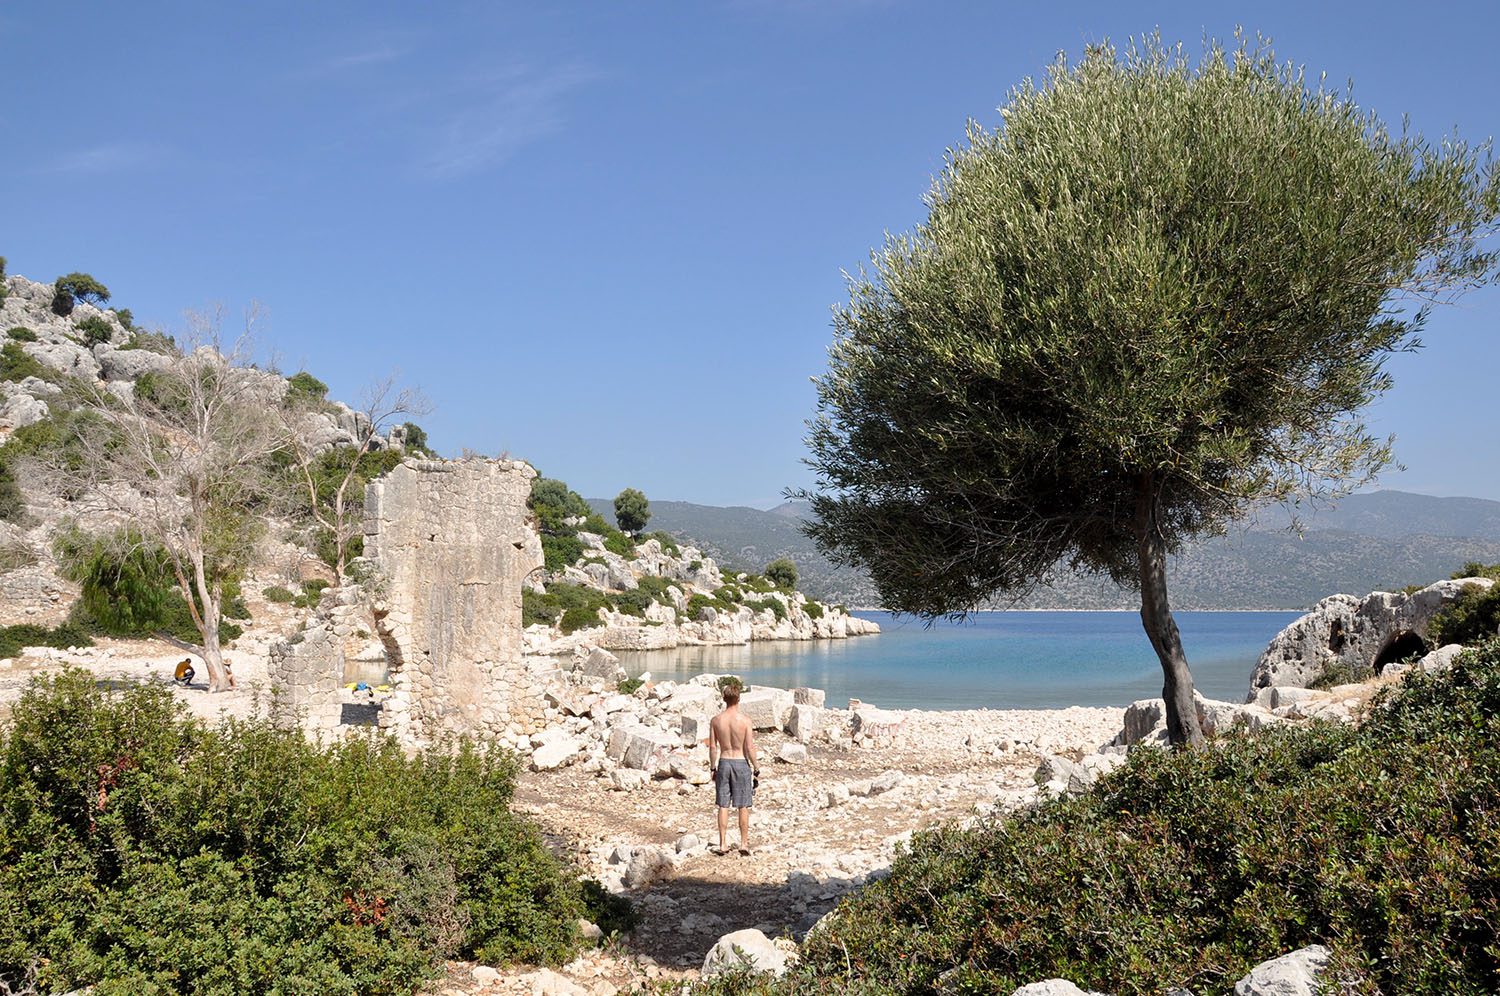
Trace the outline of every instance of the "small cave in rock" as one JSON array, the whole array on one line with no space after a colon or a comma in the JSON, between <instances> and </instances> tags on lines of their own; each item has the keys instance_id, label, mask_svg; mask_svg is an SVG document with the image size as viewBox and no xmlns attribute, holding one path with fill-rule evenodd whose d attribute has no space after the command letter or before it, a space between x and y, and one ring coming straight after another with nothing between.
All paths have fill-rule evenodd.
<instances>
[{"instance_id":1,"label":"small cave in rock","mask_svg":"<svg viewBox=\"0 0 1500 996\"><path fill-rule=\"evenodd\" d=\"M1331 622L1328 644L1329 652L1338 653L1345 647L1346 639L1343 620L1336 619Z\"/></svg>"},{"instance_id":2,"label":"small cave in rock","mask_svg":"<svg viewBox=\"0 0 1500 996\"><path fill-rule=\"evenodd\" d=\"M1427 644L1416 634L1410 631L1401 631L1393 636L1377 655L1373 663L1373 670L1379 675L1387 665L1414 657L1418 657L1428 652Z\"/></svg>"}]
</instances>

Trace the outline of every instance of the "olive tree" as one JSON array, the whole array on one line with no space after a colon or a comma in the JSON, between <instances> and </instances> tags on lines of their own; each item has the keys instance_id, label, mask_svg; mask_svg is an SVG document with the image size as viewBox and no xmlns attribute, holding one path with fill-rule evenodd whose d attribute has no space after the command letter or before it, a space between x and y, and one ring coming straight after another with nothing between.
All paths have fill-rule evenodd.
<instances>
[{"instance_id":1,"label":"olive tree","mask_svg":"<svg viewBox=\"0 0 1500 996\"><path fill-rule=\"evenodd\" d=\"M835 339L808 437L816 486L809 534L838 562L868 568L886 607L929 617L963 614L997 596L1017 599L1065 569L1102 573L1140 592L1142 622L1162 665L1169 736L1174 743L1200 741L1191 676L1168 601L1166 559L1186 538L1220 531L1259 502L1333 498L1369 481L1391 458L1390 441L1372 437L1359 412L1391 383L1383 363L1395 351L1415 348L1428 305L1493 278L1497 185L1489 148L1389 131L1377 118L1259 46L1209 47L1197 62L1153 39L1122 53L1105 44L1073 65L1060 56L1044 82L1014 89L995 131L973 125L929 192L927 221L873 253L871 269L851 278L849 301L834 312Z\"/></svg>"}]
</instances>

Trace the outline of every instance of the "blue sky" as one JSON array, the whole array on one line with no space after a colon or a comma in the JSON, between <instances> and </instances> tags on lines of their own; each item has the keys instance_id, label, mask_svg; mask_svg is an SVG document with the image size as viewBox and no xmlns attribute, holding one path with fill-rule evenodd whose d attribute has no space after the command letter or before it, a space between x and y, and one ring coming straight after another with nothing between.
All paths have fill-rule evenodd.
<instances>
[{"instance_id":1,"label":"blue sky","mask_svg":"<svg viewBox=\"0 0 1500 996\"><path fill-rule=\"evenodd\" d=\"M180 331L184 308L265 306L257 341L289 371L304 366L346 399L395 370L437 405L423 421L439 451L518 455L594 497L637 486L654 498L772 506L785 486L810 483L802 443L844 278L888 232L908 229L923 217L921 197L969 118L992 126L1009 88L1064 50L1159 29L1169 41L1231 36L1236 24L1273 37L1279 55L1354 84L1357 99L1394 122L1407 113L1420 131L1479 140L1500 132L1500 76L1493 67L1500 6L1494 3L1018 4L856 0L745 0L722 3L7 3L0 7L0 82L8 101L0 157L0 250L13 272L44 280L77 269L95 274L140 321ZM1373 411L1376 432L1395 432L1405 471L1385 475L1383 485L1434 494L1500 498L1492 419L1500 296L1493 288L1433 315L1421 353L1392 361L1397 386Z\"/></svg>"}]
</instances>

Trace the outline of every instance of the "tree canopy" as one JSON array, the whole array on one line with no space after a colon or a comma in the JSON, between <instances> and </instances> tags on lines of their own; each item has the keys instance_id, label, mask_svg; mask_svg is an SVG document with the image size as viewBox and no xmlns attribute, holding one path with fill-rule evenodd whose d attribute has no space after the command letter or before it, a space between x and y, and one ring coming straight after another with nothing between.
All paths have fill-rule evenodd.
<instances>
[{"instance_id":1,"label":"tree canopy","mask_svg":"<svg viewBox=\"0 0 1500 996\"><path fill-rule=\"evenodd\" d=\"M633 488L625 488L614 498L614 507L617 524L621 531L628 533L638 533L646 527L651 515L648 499L643 492Z\"/></svg>"},{"instance_id":2,"label":"tree canopy","mask_svg":"<svg viewBox=\"0 0 1500 996\"><path fill-rule=\"evenodd\" d=\"M1494 273L1497 182L1488 147L1391 132L1374 116L1260 46L1210 46L1197 63L1154 39L1122 52L1103 44L1073 65L1060 56L1041 85L1027 81L1013 91L997 131L972 125L926 199L929 219L910 234L891 237L850 285L850 301L834 313L835 338L808 441L818 482L809 532L836 561L868 568L887 607L929 617L962 613L997 595L1019 597L1063 568L1100 572L1143 591L1143 621L1163 664L1173 741L1198 739L1190 676L1166 602L1165 556L1187 538L1220 530L1257 502L1338 495L1369 480L1391 459L1390 441L1373 438L1358 413L1391 384L1382 364L1393 351L1415 348L1428 305L1488 280Z\"/></svg>"},{"instance_id":3,"label":"tree canopy","mask_svg":"<svg viewBox=\"0 0 1500 996\"><path fill-rule=\"evenodd\" d=\"M764 573L765 577L778 587L788 589L795 588L800 574L795 563L790 557L779 557L767 564Z\"/></svg>"}]
</instances>

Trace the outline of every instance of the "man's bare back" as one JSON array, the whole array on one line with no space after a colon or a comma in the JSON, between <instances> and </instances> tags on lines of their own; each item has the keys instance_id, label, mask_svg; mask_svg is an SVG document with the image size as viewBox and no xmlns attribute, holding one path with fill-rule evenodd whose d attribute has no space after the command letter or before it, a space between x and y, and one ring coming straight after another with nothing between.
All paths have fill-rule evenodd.
<instances>
[{"instance_id":1,"label":"man's bare back","mask_svg":"<svg viewBox=\"0 0 1500 996\"><path fill-rule=\"evenodd\" d=\"M709 762L715 782L719 837L718 854L727 853L726 838L728 809L737 808L740 833L740 853L747 856L751 853L749 842L749 816L753 801L753 792L758 774L758 759L752 724L738 711L739 689L731 688L723 691L727 707L710 721Z\"/></svg>"},{"instance_id":2,"label":"man's bare back","mask_svg":"<svg viewBox=\"0 0 1500 996\"><path fill-rule=\"evenodd\" d=\"M753 730L749 721L739 712L737 706L726 709L712 719L710 724L711 732L718 756L724 758L747 758L746 751L747 744L753 748ZM711 749L711 755L716 752Z\"/></svg>"}]
</instances>

